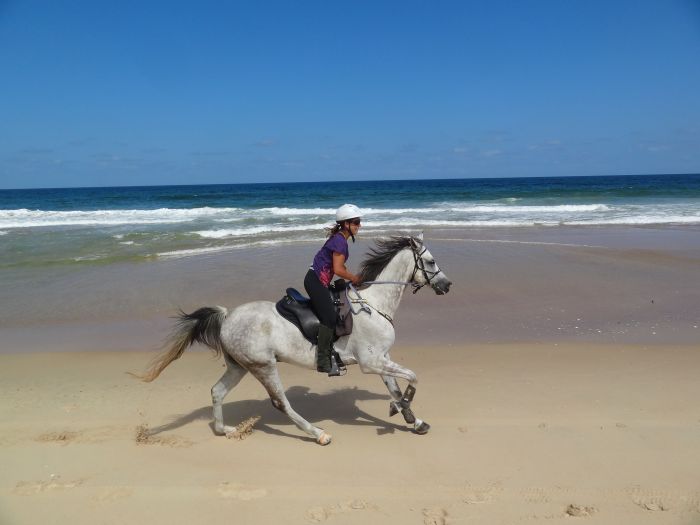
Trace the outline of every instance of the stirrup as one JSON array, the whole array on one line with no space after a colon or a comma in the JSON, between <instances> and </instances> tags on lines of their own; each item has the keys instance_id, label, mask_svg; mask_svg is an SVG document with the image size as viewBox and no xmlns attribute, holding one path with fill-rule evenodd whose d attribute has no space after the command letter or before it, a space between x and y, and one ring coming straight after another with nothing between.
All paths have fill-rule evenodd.
<instances>
[{"instance_id":1,"label":"stirrup","mask_svg":"<svg viewBox=\"0 0 700 525\"><path fill-rule=\"evenodd\" d=\"M335 350L331 350L331 369L328 373L329 377L339 376L343 376L347 374L347 369L345 365L339 355Z\"/></svg>"}]
</instances>

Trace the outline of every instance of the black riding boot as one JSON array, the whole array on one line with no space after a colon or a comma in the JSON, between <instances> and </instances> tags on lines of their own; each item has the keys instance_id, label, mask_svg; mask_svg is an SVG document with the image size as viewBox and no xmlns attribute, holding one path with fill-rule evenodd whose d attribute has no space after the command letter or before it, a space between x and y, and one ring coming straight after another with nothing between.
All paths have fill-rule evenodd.
<instances>
[{"instance_id":1,"label":"black riding boot","mask_svg":"<svg viewBox=\"0 0 700 525\"><path fill-rule=\"evenodd\" d=\"M337 364L331 355L333 350L332 345L334 334L334 330L323 325L320 325L318 335L317 358L317 371L326 373L330 376L336 376L341 375Z\"/></svg>"}]
</instances>

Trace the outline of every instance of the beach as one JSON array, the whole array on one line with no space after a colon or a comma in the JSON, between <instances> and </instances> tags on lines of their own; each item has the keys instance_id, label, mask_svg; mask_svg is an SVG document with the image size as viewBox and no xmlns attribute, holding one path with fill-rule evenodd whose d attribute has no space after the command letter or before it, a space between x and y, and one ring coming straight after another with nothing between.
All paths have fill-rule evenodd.
<instances>
[{"instance_id":1,"label":"beach","mask_svg":"<svg viewBox=\"0 0 700 525\"><path fill-rule=\"evenodd\" d=\"M210 389L222 372L223 363L201 347L190 349L153 383L142 383L125 373L143 371L170 329L178 307L188 312L205 305L234 306L253 299L278 300L287 286L299 287L314 243L309 241L225 250L188 257L87 266L42 268L40 274L21 268L3 269L0 435L0 522L10 524L35 523L44 518L58 523L202 522L225 518L241 523L519 523L700 523L700 466L696 452L700 429L698 368L700 229L693 225L507 228L425 228L426 244L454 285L446 297L428 290L405 294L395 319L397 337L391 358L415 371L419 379L413 410L433 427L427 435L414 435L398 416L389 417L389 396L381 380L352 366L343 378L331 378L282 364L279 370L293 408L334 436L331 445L321 448L272 407L261 385L248 376L223 401L227 425L258 417L250 434L240 441L213 434ZM376 235L368 234L351 247L350 266L355 269Z\"/></svg>"}]
</instances>

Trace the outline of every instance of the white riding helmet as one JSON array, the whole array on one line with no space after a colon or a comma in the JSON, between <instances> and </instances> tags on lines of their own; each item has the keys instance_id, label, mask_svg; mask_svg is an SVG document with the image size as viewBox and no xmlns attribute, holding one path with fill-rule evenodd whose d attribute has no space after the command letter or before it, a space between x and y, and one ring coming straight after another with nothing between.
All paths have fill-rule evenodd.
<instances>
[{"instance_id":1,"label":"white riding helmet","mask_svg":"<svg viewBox=\"0 0 700 525\"><path fill-rule=\"evenodd\" d=\"M352 204L343 204L336 212L336 222L340 222L351 219L361 217L361 211L356 205Z\"/></svg>"}]
</instances>

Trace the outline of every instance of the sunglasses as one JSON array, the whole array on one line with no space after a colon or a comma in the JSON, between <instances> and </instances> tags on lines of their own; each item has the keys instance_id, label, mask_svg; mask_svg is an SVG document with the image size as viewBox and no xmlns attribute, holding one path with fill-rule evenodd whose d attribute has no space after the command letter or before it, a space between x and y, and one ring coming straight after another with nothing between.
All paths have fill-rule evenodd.
<instances>
[{"instance_id":1,"label":"sunglasses","mask_svg":"<svg viewBox=\"0 0 700 525\"><path fill-rule=\"evenodd\" d=\"M361 219L354 219L349 222L353 225L357 225L356 226L361 224Z\"/></svg>"}]
</instances>

